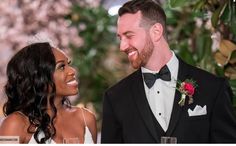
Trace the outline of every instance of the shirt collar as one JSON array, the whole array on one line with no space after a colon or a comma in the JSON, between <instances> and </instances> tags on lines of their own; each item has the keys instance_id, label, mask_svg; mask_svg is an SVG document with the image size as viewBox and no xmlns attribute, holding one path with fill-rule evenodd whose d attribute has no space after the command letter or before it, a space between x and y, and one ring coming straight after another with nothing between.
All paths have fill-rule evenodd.
<instances>
[{"instance_id":1,"label":"shirt collar","mask_svg":"<svg viewBox=\"0 0 236 146\"><path fill-rule=\"evenodd\" d=\"M171 50L172 54L172 56L169 61L168 61L166 65L167 65L168 69L169 69L172 77L173 75L176 79L178 68L178 60L174 52ZM148 69L144 67L141 67L142 74L143 73L157 73L160 71L156 72L158 71L153 71Z\"/></svg>"}]
</instances>

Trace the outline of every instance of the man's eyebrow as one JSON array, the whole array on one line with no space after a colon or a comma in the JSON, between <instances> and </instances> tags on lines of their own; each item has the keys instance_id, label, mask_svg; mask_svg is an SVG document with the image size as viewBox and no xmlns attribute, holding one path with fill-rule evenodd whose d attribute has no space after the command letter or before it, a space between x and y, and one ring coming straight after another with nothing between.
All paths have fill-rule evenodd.
<instances>
[{"instance_id":1,"label":"man's eyebrow","mask_svg":"<svg viewBox=\"0 0 236 146\"><path fill-rule=\"evenodd\" d=\"M121 34L125 35L131 34L135 33L131 31L127 31ZM121 35L117 34L118 37L121 37L119 36Z\"/></svg>"},{"instance_id":2,"label":"man's eyebrow","mask_svg":"<svg viewBox=\"0 0 236 146\"><path fill-rule=\"evenodd\" d=\"M126 32L122 34L126 35L129 34L133 34L135 32L129 31Z\"/></svg>"}]
</instances>

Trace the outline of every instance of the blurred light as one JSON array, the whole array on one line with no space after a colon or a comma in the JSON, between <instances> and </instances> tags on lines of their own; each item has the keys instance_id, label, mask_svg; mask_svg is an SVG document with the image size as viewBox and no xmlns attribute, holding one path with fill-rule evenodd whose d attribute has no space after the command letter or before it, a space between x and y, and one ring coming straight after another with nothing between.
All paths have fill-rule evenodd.
<instances>
[{"instance_id":1,"label":"blurred light","mask_svg":"<svg viewBox=\"0 0 236 146\"><path fill-rule=\"evenodd\" d=\"M112 6L111 9L110 7L108 11L109 15L113 16L118 14L118 11L121 6L122 5L114 5L116 6Z\"/></svg>"}]
</instances>

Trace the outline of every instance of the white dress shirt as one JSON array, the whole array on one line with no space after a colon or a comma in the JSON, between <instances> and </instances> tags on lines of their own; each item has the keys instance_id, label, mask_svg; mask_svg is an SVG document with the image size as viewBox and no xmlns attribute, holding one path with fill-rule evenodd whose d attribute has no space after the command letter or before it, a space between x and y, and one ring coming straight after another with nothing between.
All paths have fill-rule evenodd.
<instances>
[{"instance_id":1,"label":"white dress shirt","mask_svg":"<svg viewBox=\"0 0 236 146\"><path fill-rule=\"evenodd\" d=\"M172 52L172 56L168 63L166 64L171 74L171 81L164 81L161 79L157 79L152 87L149 89L143 80L146 96L150 107L154 115L164 131L167 131L171 115L174 100L177 75L178 75L179 62L177 58L174 53L175 52ZM157 73L160 71L152 71L146 68L142 67L142 69L141 67L142 73Z\"/></svg>"}]
</instances>

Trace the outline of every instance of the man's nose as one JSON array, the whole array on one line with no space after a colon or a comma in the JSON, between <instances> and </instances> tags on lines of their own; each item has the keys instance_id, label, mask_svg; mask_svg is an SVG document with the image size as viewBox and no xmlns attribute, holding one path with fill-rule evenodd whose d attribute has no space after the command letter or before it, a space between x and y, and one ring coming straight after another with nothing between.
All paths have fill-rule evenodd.
<instances>
[{"instance_id":1,"label":"man's nose","mask_svg":"<svg viewBox=\"0 0 236 146\"><path fill-rule=\"evenodd\" d=\"M128 46L128 41L124 39L123 38L120 42L120 51L123 52L127 49L129 45Z\"/></svg>"}]
</instances>

